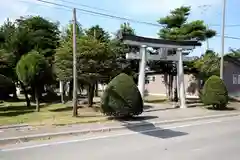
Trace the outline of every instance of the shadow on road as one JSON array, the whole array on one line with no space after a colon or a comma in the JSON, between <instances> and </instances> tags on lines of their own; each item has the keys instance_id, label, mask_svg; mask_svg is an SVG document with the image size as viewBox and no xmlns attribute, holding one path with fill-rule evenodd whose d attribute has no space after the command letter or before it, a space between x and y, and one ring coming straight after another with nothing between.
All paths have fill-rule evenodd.
<instances>
[{"instance_id":1,"label":"shadow on road","mask_svg":"<svg viewBox=\"0 0 240 160\"><path fill-rule=\"evenodd\" d=\"M137 132L140 134L141 134L158 138L166 139L176 137L187 135L188 133L177 131L172 130L170 129L166 129L158 127L151 123L146 121L142 121L142 126L140 123L139 126L133 126L126 123L127 124L124 124L128 129L132 131Z\"/></svg>"}]
</instances>

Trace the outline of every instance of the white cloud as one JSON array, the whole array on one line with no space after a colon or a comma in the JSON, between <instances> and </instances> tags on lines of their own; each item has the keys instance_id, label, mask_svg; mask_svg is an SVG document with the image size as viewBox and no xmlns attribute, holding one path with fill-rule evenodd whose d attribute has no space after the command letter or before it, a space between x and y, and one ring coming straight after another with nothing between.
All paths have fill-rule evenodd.
<instances>
[{"instance_id":1,"label":"white cloud","mask_svg":"<svg viewBox=\"0 0 240 160\"><path fill-rule=\"evenodd\" d=\"M164 15L168 13L171 10L178 7L183 6L181 5L191 6L193 10L200 9L199 6L206 5L210 5L212 11L219 7L220 4L221 6L221 1L219 0L127 0L123 0L121 1L123 4L125 9L129 12L133 14L142 15L154 15L152 14Z\"/></svg>"}]
</instances>

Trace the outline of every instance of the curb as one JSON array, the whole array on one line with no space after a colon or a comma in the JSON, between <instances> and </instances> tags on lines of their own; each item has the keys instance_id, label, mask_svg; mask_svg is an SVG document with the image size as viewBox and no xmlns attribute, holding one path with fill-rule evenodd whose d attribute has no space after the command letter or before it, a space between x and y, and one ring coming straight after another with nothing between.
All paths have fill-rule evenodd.
<instances>
[{"instance_id":1,"label":"curb","mask_svg":"<svg viewBox=\"0 0 240 160\"><path fill-rule=\"evenodd\" d=\"M0 129L9 129L18 128L27 127L30 125L26 124L20 124L18 125L6 125L0 126Z\"/></svg>"},{"instance_id":2,"label":"curb","mask_svg":"<svg viewBox=\"0 0 240 160\"><path fill-rule=\"evenodd\" d=\"M53 133L49 133L30 135L26 136L12 137L1 139L0 140L0 145L3 145L21 143L36 140L42 139L47 140L53 138L68 136L73 136L82 135L90 133L94 133L107 132L121 130L129 128L141 127L145 126L146 127L151 125L170 124L180 122L184 122L209 119L217 118L230 117L240 116L240 112L236 113L224 114L215 115L203 116L189 118L185 118L172 120L161 121L137 123L133 124L127 123L129 124L113 127L107 127L96 129L76 130L63 132Z\"/></svg>"}]
</instances>

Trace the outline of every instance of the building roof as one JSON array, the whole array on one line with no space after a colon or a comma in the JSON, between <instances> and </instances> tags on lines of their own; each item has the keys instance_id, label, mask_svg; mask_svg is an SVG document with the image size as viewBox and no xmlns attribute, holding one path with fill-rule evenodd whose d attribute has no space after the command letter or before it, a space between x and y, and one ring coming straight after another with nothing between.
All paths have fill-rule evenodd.
<instances>
[{"instance_id":1,"label":"building roof","mask_svg":"<svg viewBox=\"0 0 240 160\"><path fill-rule=\"evenodd\" d=\"M240 59L238 58L227 55L225 56L224 57L224 61L227 61L233 63L238 66L240 67Z\"/></svg>"},{"instance_id":2,"label":"building roof","mask_svg":"<svg viewBox=\"0 0 240 160\"><path fill-rule=\"evenodd\" d=\"M201 44L199 41L193 40L186 40L182 41L172 40L168 40L156 38L151 38L138 36L126 34L122 34L122 33L118 35L118 38L124 42L125 43L131 45L139 46L144 45L146 45L150 47L169 48L179 48L188 49L192 49L197 46L201 46Z\"/></svg>"}]
</instances>

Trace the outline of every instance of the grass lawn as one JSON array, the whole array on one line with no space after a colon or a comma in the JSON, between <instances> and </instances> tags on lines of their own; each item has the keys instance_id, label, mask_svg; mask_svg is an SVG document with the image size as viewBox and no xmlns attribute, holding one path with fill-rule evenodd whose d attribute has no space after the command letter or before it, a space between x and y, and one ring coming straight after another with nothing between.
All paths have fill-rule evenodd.
<instances>
[{"instance_id":1,"label":"grass lawn","mask_svg":"<svg viewBox=\"0 0 240 160\"><path fill-rule=\"evenodd\" d=\"M96 104L93 108L83 107L79 107L78 111L79 115L77 118L72 117L72 103L60 104L62 103L44 104L42 102L40 112L35 112L35 106L33 103L31 107L27 108L24 99L22 99L18 102L8 102L0 103L0 125L19 124L26 123L32 125L61 125L81 123L86 123L103 122L108 120L108 118L100 113L99 106L100 98L95 99ZM161 103L166 101L166 97L156 96L145 96L145 102L150 103Z\"/></svg>"},{"instance_id":2,"label":"grass lawn","mask_svg":"<svg viewBox=\"0 0 240 160\"><path fill-rule=\"evenodd\" d=\"M92 108L83 107L79 107L78 111L79 115L80 116L76 118L72 117L72 110L71 103L63 104L43 104L41 105L41 109L39 113L35 112L35 105L31 105L33 106L29 108L27 108L25 102L3 102L5 103L0 103L0 125L18 124L25 123L33 125L63 125L67 124L84 123L90 123L94 122L107 121L107 117L101 114L99 110L96 106Z\"/></svg>"}]
</instances>

